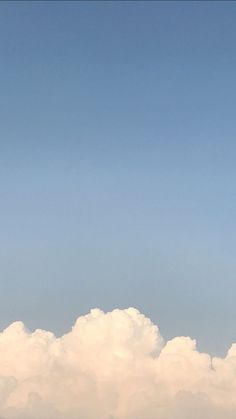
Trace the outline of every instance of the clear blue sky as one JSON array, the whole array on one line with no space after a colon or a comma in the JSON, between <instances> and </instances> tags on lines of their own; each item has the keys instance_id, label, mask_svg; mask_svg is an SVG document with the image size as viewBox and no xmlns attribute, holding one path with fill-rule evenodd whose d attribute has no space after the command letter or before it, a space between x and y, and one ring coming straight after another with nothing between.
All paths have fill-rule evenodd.
<instances>
[{"instance_id":1,"label":"clear blue sky","mask_svg":"<svg viewBox=\"0 0 236 419\"><path fill-rule=\"evenodd\" d=\"M71 325L76 317L95 307L107 310L117 307L135 306L158 323L165 338L186 334L197 338L201 350L223 353L231 342L236 340L235 318L236 272L236 196L235 191L236 161L236 2L126 2L1 2L0 7L0 191L1 195L0 242L0 326L4 327L15 319L23 320L30 328L43 327L61 334Z\"/></svg>"}]
</instances>

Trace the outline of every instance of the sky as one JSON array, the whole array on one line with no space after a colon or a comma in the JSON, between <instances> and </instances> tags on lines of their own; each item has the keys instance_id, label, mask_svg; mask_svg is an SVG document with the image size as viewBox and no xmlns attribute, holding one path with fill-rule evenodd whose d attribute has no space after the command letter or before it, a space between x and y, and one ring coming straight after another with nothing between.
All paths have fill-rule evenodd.
<instances>
[{"instance_id":1,"label":"sky","mask_svg":"<svg viewBox=\"0 0 236 419\"><path fill-rule=\"evenodd\" d=\"M159 325L162 334L167 340L179 334L196 338L200 349L215 355L224 355L232 342L236 342L235 324L236 260L235 216L236 208L235 179L236 171L235 160L236 58L235 51L236 29L235 22L236 6L235 2L16 2L0 3L0 185L1 207L0 230L0 329L19 319L32 330L39 327L61 334L80 316L97 307L105 311L135 307Z\"/></svg>"}]
</instances>

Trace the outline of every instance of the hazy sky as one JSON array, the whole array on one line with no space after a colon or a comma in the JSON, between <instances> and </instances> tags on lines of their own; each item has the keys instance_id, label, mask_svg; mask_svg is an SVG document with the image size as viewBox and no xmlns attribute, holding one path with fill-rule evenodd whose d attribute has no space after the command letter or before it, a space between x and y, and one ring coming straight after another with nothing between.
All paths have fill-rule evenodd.
<instances>
[{"instance_id":1,"label":"hazy sky","mask_svg":"<svg viewBox=\"0 0 236 419\"><path fill-rule=\"evenodd\" d=\"M235 320L236 312L235 296L236 292L235 223L236 208L235 179L236 126L235 121L236 99L236 2L146 2L12 2L0 4L0 189L1 196L0 247L0 326L4 327L14 320L23 320L30 328L43 327L62 333L72 324L75 318L95 307L105 310L135 306L158 324L163 336L189 335L198 339L199 349L222 354L236 338Z\"/></svg>"}]
</instances>

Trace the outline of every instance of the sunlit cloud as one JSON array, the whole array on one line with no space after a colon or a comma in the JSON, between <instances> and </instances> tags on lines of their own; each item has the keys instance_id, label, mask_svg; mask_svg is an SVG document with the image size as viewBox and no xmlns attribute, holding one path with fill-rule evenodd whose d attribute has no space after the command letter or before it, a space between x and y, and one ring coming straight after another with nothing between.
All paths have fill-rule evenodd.
<instances>
[{"instance_id":1,"label":"sunlit cloud","mask_svg":"<svg viewBox=\"0 0 236 419\"><path fill-rule=\"evenodd\" d=\"M236 344L232 345L225 358L213 358L207 354L198 352L195 341L188 337L177 337L165 343L159 332L159 328L135 308L105 313L98 309L94 309L87 315L78 318L71 331L58 338L51 332L40 330L29 332L21 322L15 322L0 334L0 414L1 418L34 419L222 419L236 419Z\"/></svg>"}]
</instances>

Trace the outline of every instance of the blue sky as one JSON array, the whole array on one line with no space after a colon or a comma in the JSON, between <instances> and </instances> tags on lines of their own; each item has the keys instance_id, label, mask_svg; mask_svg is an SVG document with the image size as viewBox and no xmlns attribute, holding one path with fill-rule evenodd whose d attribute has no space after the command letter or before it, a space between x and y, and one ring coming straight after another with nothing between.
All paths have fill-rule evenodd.
<instances>
[{"instance_id":1,"label":"blue sky","mask_svg":"<svg viewBox=\"0 0 236 419\"><path fill-rule=\"evenodd\" d=\"M235 122L236 96L236 29L235 24L236 4L231 2L6 2L0 4L0 77L1 93L0 156L1 232L0 253L1 307L0 326L4 327L13 320L22 319L30 328L43 327L62 334L79 314L83 314L95 306L107 310L119 307L135 306L159 324L162 334L167 338L177 335L189 335L197 338L200 349L220 354L236 339L234 320L236 313L235 215L236 211L235 180L236 127Z\"/></svg>"}]
</instances>

